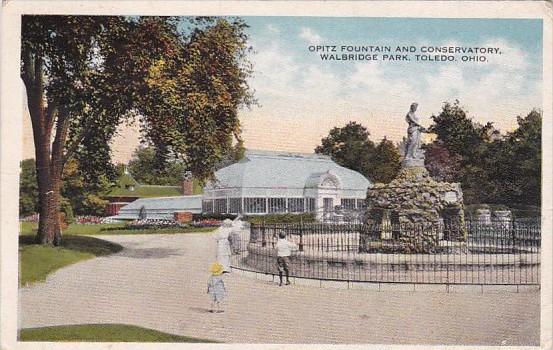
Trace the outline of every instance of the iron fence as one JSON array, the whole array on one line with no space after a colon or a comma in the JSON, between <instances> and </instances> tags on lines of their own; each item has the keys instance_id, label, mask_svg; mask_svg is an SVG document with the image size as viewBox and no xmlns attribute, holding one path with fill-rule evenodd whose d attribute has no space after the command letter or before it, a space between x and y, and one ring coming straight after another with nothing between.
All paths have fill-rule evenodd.
<instances>
[{"instance_id":1,"label":"iron fence","mask_svg":"<svg viewBox=\"0 0 553 350\"><path fill-rule=\"evenodd\" d=\"M539 220L529 220L482 222L468 220L462 224L416 225L367 225L355 223L302 223L280 224L252 224L251 228L234 237L232 265L237 268L268 274L278 274L275 245L280 233L284 233L287 239L298 246L290 258L290 275L296 277L330 280L369 282L468 284L497 284L534 285L540 283L541 226Z\"/></svg>"}]
</instances>

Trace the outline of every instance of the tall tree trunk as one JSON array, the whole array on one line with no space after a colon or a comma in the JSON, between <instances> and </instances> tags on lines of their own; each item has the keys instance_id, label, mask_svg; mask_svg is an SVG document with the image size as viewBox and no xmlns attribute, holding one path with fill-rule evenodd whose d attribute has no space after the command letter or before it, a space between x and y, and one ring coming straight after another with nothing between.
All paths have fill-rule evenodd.
<instances>
[{"instance_id":1,"label":"tall tree trunk","mask_svg":"<svg viewBox=\"0 0 553 350\"><path fill-rule=\"evenodd\" d=\"M51 223L52 219L50 218L51 208L53 201L53 191L50 187L50 153L49 144L44 142L42 135L37 139L35 135L35 155L37 167L37 179L39 195L39 226L36 239L38 243L47 244L52 244L54 235L53 228Z\"/></svg>"},{"instance_id":2,"label":"tall tree trunk","mask_svg":"<svg viewBox=\"0 0 553 350\"><path fill-rule=\"evenodd\" d=\"M61 245L61 227L59 214L60 212L60 194L63 170L65 161L63 152L67 135L69 125L67 112L62 108L58 114L56 122L56 133L54 141L52 145L50 173L50 180L52 192L52 200L49 214L51 219L51 223L54 235L53 240L54 245Z\"/></svg>"},{"instance_id":3,"label":"tall tree trunk","mask_svg":"<svg viewBox=\"0 0 553 350\"><path fill-rule=\"evenodd\" d=\"M58 115L58 106L53 101L46 107L44 93L43 60L38 54L33 55L29 52L23 52L23 61L22 77L27 90L28 106L32 124L35 148L36 172L39 197L39 226L36 238L37 243L59 245L61 241L61 233L59 219L61 176L63 168L63 148L67 132L67 124L65 116ZM53 125L56 120L56 138L51 146Z\"/></svg>"}]
</instances>

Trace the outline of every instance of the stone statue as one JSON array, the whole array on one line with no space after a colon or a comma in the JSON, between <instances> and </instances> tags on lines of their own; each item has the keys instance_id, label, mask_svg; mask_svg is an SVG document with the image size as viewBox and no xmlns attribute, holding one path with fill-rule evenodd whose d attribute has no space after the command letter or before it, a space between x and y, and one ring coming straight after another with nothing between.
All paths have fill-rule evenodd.
<instances>
[{"instance_id":1,"label":"stone statue","mask_svg":"<svg viewBox=\"0 0 553 350\"><path fill-rule=\"evenodd\" d=\"M422 134L428 131L419 124L419 120L415 113L417 109L418 105L417 103L411 103L410 110L406 116L406 120L409 125L407 131L408 136L407 141L405 147L405 153L404 166L424 166L424 151L421 147L421 142Z\"/></svg>"}]
</instances>

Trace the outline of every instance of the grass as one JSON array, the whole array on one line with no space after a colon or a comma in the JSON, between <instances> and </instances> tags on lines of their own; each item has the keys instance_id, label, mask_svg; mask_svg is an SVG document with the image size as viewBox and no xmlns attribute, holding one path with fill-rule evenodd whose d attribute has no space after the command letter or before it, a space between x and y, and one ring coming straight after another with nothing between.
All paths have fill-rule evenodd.
<instances>
[{"instance_id":1,"label":"grass","mask_svg":"<svg viewBox=\"0 0 553 350\"><path fill-rule=\"evenodd\" d=\"M38 223L21 222L19 244L20 287L45 280L47 275L61 268L83 260L89 259L99 256L108 255L120 251L122 246L90 236L97 235L123 235L146 234L173 234L197 232L213 232L217 227L187 228L138 229L125 229L125 224L97 224L93 225L71 224L63 233L61 246L55 247L35 243L35 236L38 227Z\"/></svg>"},{"instance_id":2,"label":"grass","mask_svg":"<svg viewBox=\"0 0 553 350\"><path fill-rule=\"evenodd\" d=\"M202 183L198 180L197 179L193 179L193 193L194 195L203 194L203 187L204 187Z\"/></svg>"},{"instance_id":3,"label":"grass","mask_svg":"<svg viewBox=\"0 0 553 350\"><path fill-rule=\"evenodd\" d=\"M205 232L211 232L218 228L216 227L206 227L196 228L192 227L182 228L143 229L125 229L125 224L90 224L86 225L82 224L70 224L67 229L63 231L63 235L113 235L144 234L165 234L188 233L196 232L200 233ZM20 222L21 226L20 235L35 235L38 227L38 223Z\"/></svg>"},{"instance_id":4,"label":"grass","mask_svg":"<svg viewBox=\"0 0 553 350\"><path fill-rule=\"evenodd\" d=\"M146 185L139 185L141 184L135 186L135 190L131 191L125 188L116 188L108 193L107 197L137 197L142 198L159 197L182 196L181 190L179 186L168 186Z\"/></svg>"},{"instance_id":5,"label":"grass","mask_svg":"<svg viewBox=\"0 0 553 350\"><path fill-rule=\"evenodd\" d=\"M123 249L120 245L102 240L92 237L68 235L64 235L61 246L56 247L44 245L36 244L33 235L24 235L19 237L19 257L20 275L19 282L20 286L24 286L33 283L45 280L47 275L65 266L84 260L115 253Z\"/></svg>"},{"instance_id":6,"label":"grass","mask_svg":"<svg viewBox=\"0 0 553 350\"><path fill-rule=\"evenodd\" d=\"M130 325L116 324L85 324L81 325L72 325L21 329L19 336L19 341L51 341L55 342L66 341L95 342L172 342L195 343L215 343L215 341L204 339L169 334L154 330Z\"/></svg>"},{"instance_id":7,"label":"grass","mask_svg":"<svg viewBox=\"0 0 553 350\"><path fill-rule=\"evenodd\" d=\"M70 224L67 229L63 231L63 235L92 235L101 234L101 231L107 228L116 228L120 227L122 228L126 225L122 224L83 224ZM20 225L21 228L20 233L22 235L35 235L38 228L38 223L26 222L21 222Z\"/></svg>"}]
</instances>

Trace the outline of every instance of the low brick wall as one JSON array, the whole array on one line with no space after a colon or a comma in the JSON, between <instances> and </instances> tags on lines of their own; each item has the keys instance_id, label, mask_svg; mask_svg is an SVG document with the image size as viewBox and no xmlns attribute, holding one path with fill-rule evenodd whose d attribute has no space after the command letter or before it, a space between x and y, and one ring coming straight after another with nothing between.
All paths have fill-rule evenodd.
<instances>
[{"instance_id":1,"label":"low brick wall","mask_svg":"<svg viewBox=\"0 0 553 350\"><path fill-rule=\"evenodd\" d=\"M187 223L192 222L193 218L193 214L190 212L175 212L174 215L174 220L178 222L179 223Z\"/></svg>"}]
</instances>

